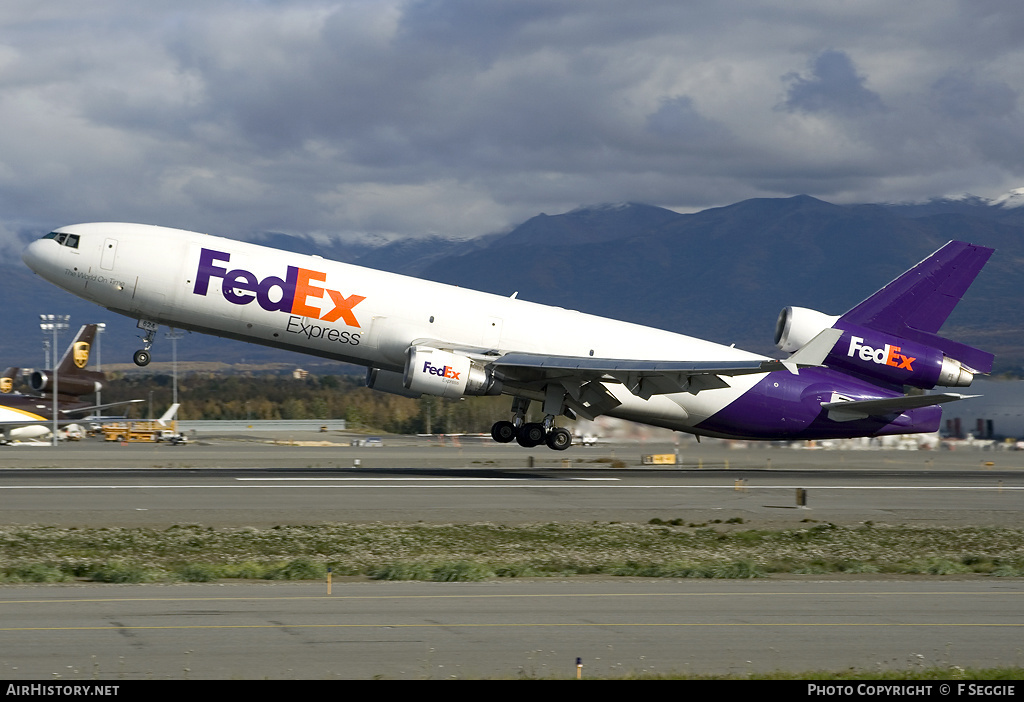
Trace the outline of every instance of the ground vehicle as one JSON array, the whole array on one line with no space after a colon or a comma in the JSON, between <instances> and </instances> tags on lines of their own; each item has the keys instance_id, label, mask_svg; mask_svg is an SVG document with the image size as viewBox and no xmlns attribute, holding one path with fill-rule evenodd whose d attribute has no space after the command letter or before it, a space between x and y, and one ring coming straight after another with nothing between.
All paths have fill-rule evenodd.
<instances>
[{"instance_id":1,"label":"ground vehicle","mask_svg":"<svg viewBox=\"0 0 1024 702\"><path fill-rule=\"evenodd\" d=\"M134 421L119 421L102 425L101 430L105 441L138 442L159 442L184 443L184 437L178 433L176 423L173 419L180 405L174 403L159 420Z\"/></svg>"}]
</instances>

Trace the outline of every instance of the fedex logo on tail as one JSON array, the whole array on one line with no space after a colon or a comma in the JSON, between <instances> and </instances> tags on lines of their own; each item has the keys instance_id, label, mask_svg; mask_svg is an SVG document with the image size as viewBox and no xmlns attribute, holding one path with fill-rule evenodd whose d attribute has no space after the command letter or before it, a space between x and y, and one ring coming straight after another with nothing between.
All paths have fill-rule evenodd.
<instances>
[{"instance_id":1,"label":"fedex logo on tail","mask_svg":"<svg viewBox=\"0 0 1024 702\"><path fill-rule=\"evenodd\" d=\"M876 349L863 344L863 337L851 336L850 344L847 356L852 358L857 357L864 361L870 361L880 365L885 365L910 371L914 370L911 364L918 359L900 353L902 347L887 344L882 348Z\"/></svg>"},{"instance_id":2,"label":"fedex logo on tail","mask_svg":"<svg viewBox=\"0 0 1024 702\"><path fill-rule=\"evenodd\" d=\"M459 380L459 376L461 375L461 371L456 371L452 366L442 366L444 367L435 366L428 361L424 363L423 371L424 373L438 376L452 380Z\"/></svg>"},{"instance_id":3,"label":"fedex logo on tail","mask_svg":"<svg viewBox=\"0 0 1024 702\"><path fill-rule=\"evenodd\" d=\"M361 327L352 309L366 298L358 295L345 296L340 292L317 284L326 282L326 273L288 265L285 277L268 276L261 279L251 272L240 268L231 270L216 264L230 262L230 253L202 248L193 293L206 297L212 277L220 279L223 296L228 301L237 305L247 305L255 300L266 311L282 311L290 314L332 322L341 320L350 327ZM322 300L327 306L314 306L316 300Z\"/></svg>"}]
</instances>

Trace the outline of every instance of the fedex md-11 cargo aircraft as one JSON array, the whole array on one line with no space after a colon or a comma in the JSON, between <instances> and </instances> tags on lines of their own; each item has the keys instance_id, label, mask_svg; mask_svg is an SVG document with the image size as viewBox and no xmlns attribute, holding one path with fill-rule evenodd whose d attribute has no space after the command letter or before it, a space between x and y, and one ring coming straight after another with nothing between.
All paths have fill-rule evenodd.
<instances>
[{"instance_id":1,"label":"fedex md-11 cargo aircraft","mask_svg":"<svg viewBox=\"0 0 1024 702\"><path fill-rule=\"evenodd\" d=\"M975 374L991 372L993 355L936 334L992 253L992 249L953 241L840 317L791 306L781 311L776 330L777 347L792 355L778 360L671 332L499 296L193 232L129 223L92 223L63 227L28 245L22 256L27 265L46 280L84 299L138 320L146 335L134 362L145 366L158 324L311 354L367 367L368 387L408 396L511 395L511 419L492 426L494 440L564 450L572 444L571 432L554 424L557 416L592 418L607 415L703 436L770 440L857 437L936 431L941 421L940 403L966 397L957 393L905 394L904 389L969 386ZM543 422L527 422L530 402L543 405Z\"/></svg>"}]
</instances>

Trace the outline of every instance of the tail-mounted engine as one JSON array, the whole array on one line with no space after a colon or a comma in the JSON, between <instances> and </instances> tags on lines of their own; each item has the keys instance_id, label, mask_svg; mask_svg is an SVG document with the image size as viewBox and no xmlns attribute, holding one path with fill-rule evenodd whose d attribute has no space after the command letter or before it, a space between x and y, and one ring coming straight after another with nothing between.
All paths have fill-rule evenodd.
<instances>
[{"instance_id":1,"label":"tail-mounted engine","mask_svg":"<svg viewBox=\"0 0 1024 702\"><path fill-rule=\"evenodd\" d=\"M774 342L780 350L791 353L796 351L807 343L823 330L830 328L839 320L839 316L829 316L811 309L790 306L783 309L779 315L775 331Z\"/></svg>"},{"instance_id":2,"label":"tail-mounted engine","mask_svg":"<svg viewBox=\"0 0 1024 702\"><path fill-rule=\"evenodd\" d=\"M104 377L102 373L87 371L78 371L73 375L62 373L57 382L58 392L62 395L69 395L80 396L93 393L102 389ZM30 387L36 392L53 392L53 371L48 369L34 371L29 378Z\"/></svg>"},{"instance_id":3,"label":"tail-mounted engine","mask_svg":"<svg viewBox=\"0 0 1024 702\"><path fill-rule=\"evenodd\" d=\"M775 343L782 351L796 351L822 330L832 327L843 330L843 334L824 361L828 367L897 386L901 385L927 389L937 386L962 387L971 385L975 372L960 362L945 355L942 350L923 344L843 321L840 317L829 316L813 310L797 307L787 307L781 311L776 327Z\"/></svg>"},{"instance_id":4,"label":"tail-mounted engine","mask_svg":"<svg viewBox=\"0 0 1024 702\"><path fill-rule=\"evenodd\" d=\"M404 374L374 368L368 372L366 384L371 388L405 396L418 397L424 394L450 398L481 395L501 395L503 382L482 364L464 355L425 346L412 346L407 349Z\"/></svg>"}]
</instances>

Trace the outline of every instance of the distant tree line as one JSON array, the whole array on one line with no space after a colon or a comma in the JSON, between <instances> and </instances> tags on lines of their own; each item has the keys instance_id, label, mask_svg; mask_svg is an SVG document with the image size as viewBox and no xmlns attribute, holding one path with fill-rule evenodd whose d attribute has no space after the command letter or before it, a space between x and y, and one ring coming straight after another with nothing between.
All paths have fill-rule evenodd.
<instances>
[{"instance_id":1,"label":"distant tree line","mask_svg":"<svg viewBox=\"0 0 1024 702\"><path fill-rule=\"evenodd\" d=\"M362 428L392 433L454 433L487 432L495 421L510 418L510 400L506 397L480 397L452 400L425 396L417 400L365 388L362 376L330 375L316 376L311 374L299 380L288 375L231 375L204 373L189 373L178 377L179 420L201 420L346 419L352 428ZM171 375L112 374L102 393L103 403L142 398L145 402L129 407L128 416L139 418L159 417L173 402L173 379Z\"/></svg>"}]
</instances>

